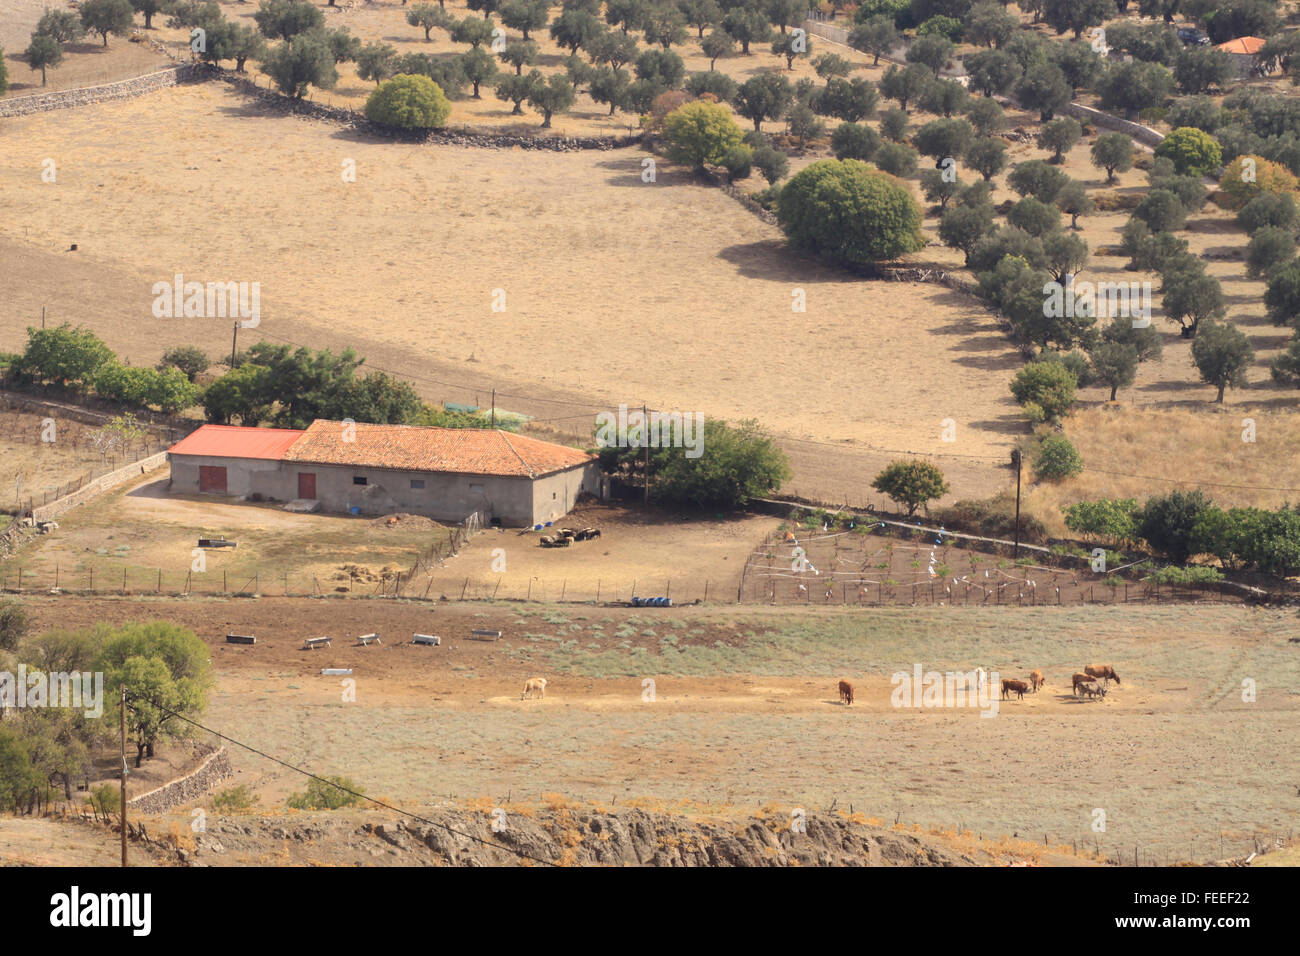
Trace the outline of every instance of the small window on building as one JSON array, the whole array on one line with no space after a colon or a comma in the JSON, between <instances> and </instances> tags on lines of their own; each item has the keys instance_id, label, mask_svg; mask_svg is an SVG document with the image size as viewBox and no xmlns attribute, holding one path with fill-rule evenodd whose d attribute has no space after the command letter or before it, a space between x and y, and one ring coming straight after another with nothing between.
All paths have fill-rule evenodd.
<instances>
[{"instance_id":1,"label":"small window on building","mask_svg":"<svg viewBox=\"0 0 1300 956\"><path fill-rule=\"evenodd\" d=\"M553 494L552 496L554 501L557 497L557 494L553 492Z\"/></svg>"},{"instance_id":2,"label":"small window on building","mask_svg":"<svg viewBox=\"0 0 1300 956\"><path fill-rule=\"evenodd\" d=\"M367 485L368 483L367 478L363 476L354 476L353 481L354 485Z\"/></svg>"},{"instance_id":3,"label":"small window on building","mask_svg":"<svg viewBox=\"0 0 1300 956\"><path fill-rule=\"evenodd\" d=\"M483 489L483 484L469 483L469 491L472 493L482 493Z\"/></svg>"},{"instance_id":4,"label":"small window on building","mask_svg":"<svg viewBox=\"0 0 1300 956\"><path fill-rule=\"evenodd\" d=\"M410 489L425 489L425 480L421 479L410 479Z\"/></svg>"}]
</instances>

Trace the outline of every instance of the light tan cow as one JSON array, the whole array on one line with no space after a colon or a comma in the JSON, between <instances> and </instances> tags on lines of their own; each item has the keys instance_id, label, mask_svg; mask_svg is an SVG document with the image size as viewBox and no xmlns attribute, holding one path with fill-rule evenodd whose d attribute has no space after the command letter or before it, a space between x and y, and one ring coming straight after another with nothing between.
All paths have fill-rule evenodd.
<instances>
[{"instance_id":1,"label":"light tan cow","mask_svg":"<svg viewBox=\"0 0 1300 956\"><path fill-rule=\"evenodd\" d=\"M1034 693L1045 683L1044 675L1040 669L1034 669L1028 677Z\"/></svg>"},{"instance_id":2,"label":"light tan cow","mask_svg":"<svg viewBox=\"0 0 1300 956\"><path fill-rule=\"evenodd\" d=\"M544 697L545 688L547 684L547 679L540 677L528 678L521 696L521 700L531 696Z\"/></svg>"}]
</instances>

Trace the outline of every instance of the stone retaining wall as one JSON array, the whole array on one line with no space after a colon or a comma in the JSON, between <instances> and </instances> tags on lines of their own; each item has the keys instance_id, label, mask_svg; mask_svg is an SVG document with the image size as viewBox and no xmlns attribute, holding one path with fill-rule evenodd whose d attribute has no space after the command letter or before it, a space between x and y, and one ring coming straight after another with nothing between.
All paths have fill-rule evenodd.
<instances>
[{"instance_id":1,"label":"stone retaining wall","mask_svg":"<svg viewBox=\"0 0 1300 956\"><path fill-rule=\"evenodd\" d=\"M128 808L143 813L158 813L182 804L192 804L205 796L215 784L233 775L224 746L212 753L192 772L144 794L128 800Z\"/></svg>"},{"instance_id":2,"label":"stone retaining wall","mask_svg":"<svg viewBox=\"0 0 1300 956\"><path fill-rule=\"evenodd\" d=\"M167 452L163 451L101 476L88 483L73 493L44 506L32 509L32 517L34 521L49 521L75 507L80 505L130 479L161 467L167 463Z\"/></svg>"},{"instance_id":3,"label":"stone retaining wall","mask_svg":"<svg viewBox=\"0 0 1300 956\"><path fill-rule=\"evenodd\" d=\"M13 117L107 101L130 98L160 89L203 78L192 64L179 64L148 74L97 86L0 99L0 117Z\"/></svg>"}]
</instances>

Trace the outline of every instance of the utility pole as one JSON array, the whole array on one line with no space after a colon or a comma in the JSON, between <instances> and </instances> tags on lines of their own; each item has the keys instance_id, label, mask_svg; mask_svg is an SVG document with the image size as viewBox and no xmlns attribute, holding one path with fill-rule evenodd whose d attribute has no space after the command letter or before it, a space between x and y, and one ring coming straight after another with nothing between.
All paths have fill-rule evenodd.
<instances>
[{"instance_id":1,"label":"utility pole","mask_svg":"<svg viewBox=\"0 0 1300 956\"><path fill-rule=\"evenodd\" d=\"M126 816L127 810L126 782L128 771L126 753L126 703L127 697L125 684L120 686L120 726L121 760L120 815L121 831L121 864L124 869L128 866L127 820Z\"/></svg>"},{"instance_id":2,"label":"utility pole","mask_svg":"<svg viewBox=\"0 0 1300 956\"><path fill-rule=\"evenodd\" d=\"M1020 537L1020 514L1022 457L1019 449L1014 449L1011 454L1011 462L1016 469L1017 477L1014 545L1013 554L1013 560L1018 558L1018 552Z\"/></svg>"},{"instance_id":3,"label":"utility pole","mask_svg":"<svg viewBox=\"0 0 1300 956\"><path fill-rule=\"evenodd\" d=\"M491 425L492 428L496 429L495 408L495 388L493 388L492 393Z\"/></svg>"},{"instance_id":4,"label":"utility pole","mask_svg":"<svg viewBox=\"0 0 1300 956\"><path fill-rule=\"evenodd\" d=\"M42 313L41 328L44 329L46 328L46 307L42 305Z\"/></svg>"},{"instance_id":5,"label":"utility pole","mask_svg":"<svg viewBox=\"0 0 1300 956\"><path fill-rule=\"evenodd\" d=\"M644 457L644 507L649 508L650 467L649 423L647 406L643 404L643 439L645 452Z\"/></svg>"},{"instance_id":6,"label":"utility pole","mask_svg":"<svg viewBox=\"0 0 1300 956\"><path fill-rule=\"evenodd\" d=\"M233 326L231 360L230 364L232 371L235 367L236 359L236 350L237 336L240 324L237 320Z\"/></svg>"}]
</instances>

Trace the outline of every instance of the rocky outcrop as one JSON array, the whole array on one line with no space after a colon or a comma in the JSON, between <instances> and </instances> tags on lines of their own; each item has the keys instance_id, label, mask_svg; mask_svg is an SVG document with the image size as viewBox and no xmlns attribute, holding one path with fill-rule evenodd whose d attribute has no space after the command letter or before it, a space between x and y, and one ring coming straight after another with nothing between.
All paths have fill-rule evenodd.
<instances>
[{"instance_id":1,"label":"rocky outcrop","mask_svg":"<svg viewBox=\"0 0 1300 956\"><path fill-rule=\"evenodd\" d=\"M456 808L439 808L419 813L423 820L400 818L372 822L361 819L372 814L315 813L310 820L228 817L208 821L208 841L180 858L191 865L238 865L244 858L274 850L295 863L458 866L567 865L650 866L982 866L992 860L964 854L927 836L855 823L835 815L808 815L804 832L793 832L787 819L750 817L733 821L699 822L677 815L633 809L604 811L577 808L539 809L534 814L514 813L498 818L505 826L494 833L492 814Z\"/></svg>"}]
</instances>

